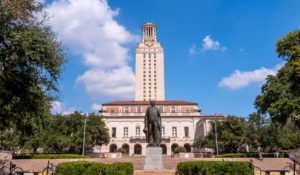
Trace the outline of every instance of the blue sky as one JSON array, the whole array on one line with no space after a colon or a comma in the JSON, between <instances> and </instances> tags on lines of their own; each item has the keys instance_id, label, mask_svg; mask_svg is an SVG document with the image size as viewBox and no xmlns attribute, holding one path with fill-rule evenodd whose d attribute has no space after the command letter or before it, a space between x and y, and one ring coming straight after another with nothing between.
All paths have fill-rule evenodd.
<instances>
[{"instance_id":1,"label":"blue sky","mask_svg":"<svg viewBox=\"0 0 300 175\"><path fill-rule=\"evenodd\" d=\"M275 45L277 41L290 31L294 31L300 27L300 1L296 0L253 0L243 1L217 0L203 1L155 0L151 1L141 0L54 0L46 3L46 10L51 16L50 23L67 50L66 50L68 62L65 66L65 70L59 83L60 92L59 97L53 104L53 113L68 113L77 110L83 112L93 112L100 108L102 103L118 100L134 100L135 50L138 42L140 42L142 33L141 28L145 22L154 22L157 26L158 41L162 43L165 53L165 88L166 100L183 100L197 102L204 113L232 114L240 116L246 116L255 111L253 103L260 90L261 85L268 74L275 74L284 62L277 57Z\"/></svg>"}]
</instances>

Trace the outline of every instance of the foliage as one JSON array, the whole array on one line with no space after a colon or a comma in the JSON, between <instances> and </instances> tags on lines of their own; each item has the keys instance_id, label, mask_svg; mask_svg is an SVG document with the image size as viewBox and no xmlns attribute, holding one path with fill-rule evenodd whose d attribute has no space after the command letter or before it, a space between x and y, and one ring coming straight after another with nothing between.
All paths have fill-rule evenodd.
<instances>
[{"instance_id":1,"label":"foliage","mask_svg":"<svg viewBox=\"0 0 300 175\"><path fill-rule=\"evenodd\" d=\"M251 158L259 158L259 157L258 153L230 153L226 154L216 155L213 157L218 158L248 158L246 157ZM290 156L286 153L280 153L279 156L281 158L287 158ZM263 157L274 157L274 154L272 153L264 153Z\"/></svg>"},{"instance_id":2,"label":"foliage","mask_svg":"<svg viewBox=\"0 0 300 175\"><path fill-rule=\"evenodd\" d=\"M227 162L217 161L193 161L191 162L182 162L177 165L177 168L179 175L199 175L203 174L208 175L222 175L226 174L235 175L254 175L254 167L252 163L250 162L233 162L225 161Z\"/></svg>"},{"instance_id":3,"label":"foliage","mask_svg":"<svg viewBox=\"0 0 300 175\"><path fill-rule=\"evenodd\" d=\"M283 75L286 80L287 81L290 92L296 97L300 97L300 29L295 30L297 31L290 32L283 38L278 41L276 45L277 49L276 50L278 54L278 57L280 57L287 62L285 66L288 70L288 71Z\"/></svg>"},{"instance_id":4,"label":"foliage","mask_svg":"<svg viewBox=\"0 0 300 175\"><path fill-rule=\"evenodd\" d=\"M126 154L127 153L126 149L122 148L119 148L114 151L115 152L119 152L123 154Z\"/></svg>"},{"instance_id":5,"label":"foliage","mask_svg":"<svg viewBox=\"0 0 300 175\"><path fill-rule=\"evenodd\" d=\"M70 159L77 158L75 159L80 158L92 158L88 156L77 155L73 154L38 154L36 155L17 155L13 156L13 159Z\"/></svg>"},{"instance_id":6,"label":"foliage","mask_svg":"<svg viewBox=\"0 0 300 175\"><path fill-rule=\"evenodd\" d=\"M118 175L133 175L133 167L132 163L118 162L120 163L107 164L92 162L79 161L75 162L67 162L61 163L57 165L55 174L58 175L113 175L111 174Z\"/></svg>"},{"instance_id":7,"label":"foliage","mask_svg":"<svg viewBox=\"0 0 300 175\"><path fill-rule=\"evenodd\" d=\"M216 123L217 127L218 141L219 147L220 147L224 148L226 152L237 152L238 147L243 144L244 144L246 140L245 135L246 137L245 128L245 122L244 118L237 117L232 115L230 115L226 117L224 121L217 121ZM215 135L214 124L212 123L211 122L212 128L209 132L208 135L203 138L198 140L197 142L192 145L195 147L207 147L214 148L215 146Z\"/></svg>"},{"instance_id":8,"label":"foliage","mask_svg":"<svg viewBox=\"0 0 300 175\"><path fill-rule=\"evenodd\" d=\"M276 145L281 153L284 150L292 149L297 147L300 143L300 129L292 121L288 121L284 126L274 123L265 117L257 113L253 113L248 116L246 123L243 119L236 118L239 120L238 124L233 121L235 120L225 118L225 121L221 121L217 122L217 127L219 148L225 148L224 152L231 153L235 153L238 146L245 143L249 146L249 152L257 152L257 148L259 145L263 148L265 153L269 152L273 152L272 150ZM201 139L194 143L193 147L204 147L215 148L215 144L214 125L212 125L212 129L207 136ZM231 128L230 123L235 126L235 130L229 129ZM235 149L226 148L226 144L227 145ZM236 134L235 136L227 134L228 133Z\"/></svg>"},{"instance_id":9,"label":"foliage","mask_svg":"<svg viewBox=\"0 0 300 175\"><path fill-rule=\"evenodd\" d=\"M187 152L186 148L184 147L183 147L179 146L181 147L176 147L174 151L174 153Z\"/></svg>"},{"instance_id":10,"label":"foliage","mask_svg":"<svg viewBox=\"0 0 300 175\"><path fill-rule=\"evenodd\" d=\"M31 139L24 144L23 149L25 153L31 150L36 154L37 148L43 148L43 153L78 153L82 150L84 119L86 117L78 112L62 116L58 115L50 116L46 122L45 120L45 125L44 129L30 137ZM96 145L100 145L104 144L109 143L109 136L108 131L101 117L94 114L90 114L87 118L86 131L86 147L90 147ZM6 150L11 150L18 151L20 143L19 139L22 135L15 131L9 131L4 133L4 140L5 140L3 144Z\"/></svg>"},{"instance_id":11,"label":"foliage","mask_svg":"<svg viewBox=\"0 0 300 175\"><path fill-rule=\"evenodd\" d=\"M277 42L277 52L279 57L286 61L285 65L281 68L275 76L269 75L265 84L261 88L261 93L263 94L257 96L255 102L255 106L260 114L264 114L268 113L272 121L284 125L288 120L292 120L300 129L300 29L289 33L282 39Z\"/></svg>"},{"instance_id":12,"label":"foliage","mask_svg":"<svg viewBox=\"0 0 300 175\"><path fill-rule=\"evenodd\" d=\"M20 136L18 141L20 146L22 146L44 127L43 123L49 115L50 103L55 97L54 93L58 91L57 84L62 72L62 66L66 61L62 45L57 39L56 34L51 31L51 27L45 24L47 18L42 13L42 4L36 0L2 0L0 3L0 129L1 135L5 132L17 132ZM31 144L37 144L32 146L37 147L40 142L36 140ZM39 14L43 17L39 20L36 14ZM4 140L2 138L1 143L2 149Z\"/></svg>"}]
</instances>

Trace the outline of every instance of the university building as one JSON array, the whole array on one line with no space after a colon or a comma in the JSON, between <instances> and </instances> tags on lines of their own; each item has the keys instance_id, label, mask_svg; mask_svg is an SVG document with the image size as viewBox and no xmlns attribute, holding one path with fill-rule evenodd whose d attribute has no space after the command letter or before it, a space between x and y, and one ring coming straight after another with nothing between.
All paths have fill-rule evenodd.
<instances>
[{"instance_id":1,"label":"university building","mask_svg":"<svg viewBox=\"0 0 300 175\"><path fill-rule=\"evenodd\" d=\"M191 145L200 138L206 136L211 127L211 121L224 119L224 115L204 115L198 107L198 103L183 101L165 101L164 74L164 52L161 43L157 42L157 34L156 36L157 26L153 23L145 23L142 28L143 32L143 38L142 42L138 44L136 51L136 73L135 96L135 101L116 101L102 104L102 109L99 111L102 116L110 135L110 143L106 145L101 145L100 151L104 153L113 152L119 148L124 148L129 155L145 155L147 144L145 136L143 132L144 126L144 118L147 107L150 106L150 101L154 100L161 113L162 125L162 141L161 146L164 154L169 155L176 147L181 146L186 148L187 152L196 152L200 151Z\"/></svg>"}]
</instances>

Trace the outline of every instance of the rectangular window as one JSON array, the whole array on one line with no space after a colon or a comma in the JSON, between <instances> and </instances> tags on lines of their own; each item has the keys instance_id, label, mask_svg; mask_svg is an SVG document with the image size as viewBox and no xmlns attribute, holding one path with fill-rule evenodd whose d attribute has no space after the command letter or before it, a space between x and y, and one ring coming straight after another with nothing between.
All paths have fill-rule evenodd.
<instances>
[{"instance_id":1,"label":"rectangular window","mask_svg":"<svg viewBox=\"0 0 300 175\"><path fill-rule=\"evenodd\" d=\"M151 63L149 63L149 66L151 66Z\"/></svg>"},{"instance_id":2,"label":"rectangular window","mask_svg":"<svg viewBox=\"0 0 300 175\"><path fill-rule=\"evenodd\" d=\"M175 107L173 105L171 112L174 113L175 113Z\"/></svg>"},{"instance_id":3,"label":"rectangular window","mask_svg":"<svg viewBox=\"0 0 300 175\"><path fill-rule=\"evenodd\" d=\"M146 58L146 54L144 54L143 57Z\"/></svg>"},{"instance_id":4,"label":"rectangular window","mask_svg":"<svg viewBox=\"0 0 300 175\"><path fill-rule=\"evenodd\" d=\"M177 128L176 127L172 127L172 137L177 137Z\"/></svg>"},{"instance_id":5,"label":"rectangular window","mask_svg":"<svg viewBox=\"0 0 300 175\"><path fill-rule=\"evenodd\" d=\"M112 137L116 137L116 128L114 126L112 129Z\"/></svg>"},{"instance_id":6,"label":"rectangular window","mask_svg":"<svg viewBox=\"0 0 300 175\"><path fill-rule=\"evenodd\" d=\"M189 112L189 110L187 108L185 112Z\"/></svg>"},{"instance_id":7,"label":"rectangular window","mask_svg":"<svg viewBox=\"0 0 300 175\"><path fill-rule=\"evenodd\" d=\"M156 58L156 54L154 54L154 58Z\"/></svg>"},{"instance_id":8,"label":"rectangular window","mask_svg":"<svg viewBox=\"0 0 300 175\"><path fill-rule=\"evenodd\" d=\"M140 127L136 127L136 137L140 137Z\"/></svg>"},{"instance_id":9,"label":"rectangular window","mask_svg":"<svg viewBox=\"0 0 300 175\"><path fill-rule=\"evenodd\" d=\"M151 58L151 53L149 53L149 58Z\"/></svg>"},{"instance_id":10,"label":"rectangular window","mask_svg":"<svg viewBox=\"0 0 300 175\"><path fill-rule=\"evenodd\" d=\"M184 129L185 137L189 137L189 128L188 127L184 127Z\"/></svg>"},{"instance_id":11,"label":"rectangular window","mask_svg":"<svg viewBox=\"0 0 300 175\"><path fill-rule=\"evenodd\" d=\"M127 138L128 136L128 127L124 127L124 137Z\"/></svg>"},{"instance_id":12,"label":"rectangular window","mask_svg":"<svg viewBox=\"0 0 300 175\"><path fill-rule=\"evenodd\" d=\"M156 59L153 61L156 62Z\"/></svg>"},{"instance_id":13,"label":"rectangular window","mask_svg":"<svg viewBox=\"0 0 300 175\"><path fill-rule=\"evenodd\" d=\"M111 113L114 113L116 111L112 110L111 109Z\"/></svg>"},{"instance_id":14,"label":"rectangular window","mask_svg":"<svg viewBox=\"0 0 300 175\"><path fill-rule=\"evenodd\" d=\"M163 127L161 128L162 138L166 137L165 136L165 127Z\"/></svg>"},{"instance_id":15,"label":"rectangular window","mask_svg":"<svg viewBox=\"0 0 300 175\"><path fill-rule=\"evenodd\" d=\"M128 113L129 111L129 107L125 107L125 113Z\"/></svg>"},{"instance_id":16,"label":"rectangular window","mask_svg":"<svg viewBox=\"0 0 300 175\"><path fill-rule=\"evenodd\" d=\"M141 110L141 107L137 107L137 112L139 113L143 112Z\"/></svg>"}]
</instances>

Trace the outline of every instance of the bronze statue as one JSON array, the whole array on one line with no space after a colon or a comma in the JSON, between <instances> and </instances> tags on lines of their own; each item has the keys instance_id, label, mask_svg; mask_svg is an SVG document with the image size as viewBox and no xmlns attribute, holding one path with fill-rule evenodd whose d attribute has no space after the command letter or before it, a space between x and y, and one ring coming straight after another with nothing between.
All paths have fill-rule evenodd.
<instances>
[{"instance_id":1,"label":"bronze statue","mask_svg":"<svg viewBox=\"0 0 300 175\"><path fill-rule=\"evenodd\" d=\"M152 101L150 102L151 106L147 108L147 109L144 121L145 125L143 130L146 136L146 141L148 142L148 146L151 147L159 147L161 142L161 118L159 110L155 105L155 103L156 102Z\"/></svg>"}]
</instances>

